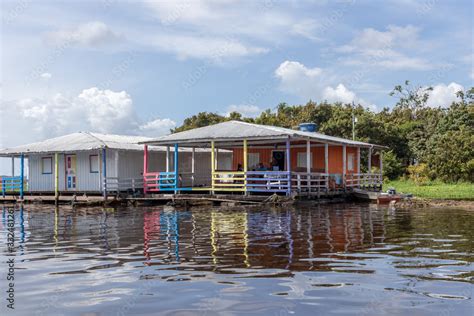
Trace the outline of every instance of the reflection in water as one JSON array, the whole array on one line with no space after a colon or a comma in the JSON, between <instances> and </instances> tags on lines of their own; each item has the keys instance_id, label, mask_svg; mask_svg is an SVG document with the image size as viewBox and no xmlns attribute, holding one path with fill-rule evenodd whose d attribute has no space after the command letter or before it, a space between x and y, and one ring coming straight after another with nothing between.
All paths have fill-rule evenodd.
<instances>
[{"instance_id":1,"label":"reflection in water","mask_svg":"<svg viewBox=\"0 0 474 316\"><path fill-rule=\"evenodd\" d=\"M322 312L376 314L392 312L396 314L406 313L409 308L416 308L419 314L429 314L442 307L455 314L467 312L472 308L473 258L473 212L458 210L441 210L391 211L367 205L335 205L296 208L177 209L170 207L107 209L80 209L25 206L15 210L16 248L21 258L16 267L17 297L22 302L17 311L29 314L50 295L64 295L64 299L40 309L39 314L50 314L65 311L110 313L111 309L120 310L125 304L135 312L152 314L156 311L203 313L210 311L236 313L307 313ZM7 240L7 208L2 207L2 239ZM2 246L1 261L5 262L10 256Z\"/></svg>"}]
</instances>

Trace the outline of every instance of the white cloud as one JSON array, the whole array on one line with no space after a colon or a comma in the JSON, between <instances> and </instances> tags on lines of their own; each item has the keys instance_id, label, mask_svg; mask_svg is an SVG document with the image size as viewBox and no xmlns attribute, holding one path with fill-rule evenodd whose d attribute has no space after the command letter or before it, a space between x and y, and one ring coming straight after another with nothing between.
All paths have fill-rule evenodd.
<instances>
[{"instance_id":1,"label":"white cloud","mask_svg":"<svg viewBox=\"0 0 474 316\"><path fill-rule=\"evenodd\" d=\"M141 43L147 43L152 42L156 48L175 54L180 58L194 58L215 59L216 51L222 50L220 54L222 58L232 58L267 53L269 45L279 44L291 37L302 37L314 39L313 33L317 25L316 20L301 17L286 10L282 10L279 5L271 2L247 1L242 2L233 0L218 1L214 0L177 0L175 1L150 1L144 2L145 8L155 16L161 23L162 29L156 28L154 32L148 36L143 36ZM231 48L225 47L229 41L234 43Z\"/></svg>"},{"instance_id":2,"label":"white cloud","mask_svg":"<svg viewBox=\"0 0 474 316\"><path fill-rule=\"evenodd\" d=\"M146 134L152 136L160 136L168 133L170 128L176 125L171 119L156 119L149 122L142 122L138 117L131 97L126 91L116 92L93 87L84 90L76 96L70 97L60 94L43 99L25 99L9 102L2 102L0 109L0 116L9 120L2 120L2 131L1 146L11 146L79 131L93 131L105 133L126 134ZM28 131L24 133L5 133L12 130Z\"/></svg>"},{"instance_id":3,"label":"white cloud","mask_svg":"<svg viewBox=\"0 0 474 316\"><path fill-rule=\"evenodd\" d=\"M328 87L325 88L323 92L323 98L328 101L331 102L336 102L349 103L356 100L356 96L355 93L347 89L343 84L339 84L336 88Z\"/></svg>"},{"instance_id":4,"label":"white cloud","mask_svg":"<svg viewBox=\"0 0 474 316\"><path fill-rule=\"evenodd\" d=\"M303 64L295 61L283 61L275 71L275 76L280 80L280 89L286 92L300 97L305 100L312 99L317 101L326 100L330 102L336 102L349 103L353 101L366 105L366 102L356 96L356 94L340 83L330 71L316 67L312 68L307 67Z\"/></svg>"},{"instance_id":5,"label":"white cloud","mask_svg":"<svg viewBox=\"0 0 474 316\"><path fill-rule=\"evenodd\" d=\"M434 68L429 62L422 57L413 56L418 50L423 49L426 44L419 40L419 35L420 29L410 25L403 27L389 25L386 31L379 31L372 28L367 28L358 33L349 44L343 45L336 50L337 52L351 55L343 61L350 65L379 66L390 69L403 69L424 70Z\"/></svg>"},{"instance_id":6,"label":"white cloud","mask_svg":"<svg viewBox=\"0 0 474 316\"><path fill-rule=\"evenodd\" d=\"M322 76L323 72L321 68L309 68L299 62L287 60L280 64L279 66L275 71L275 75L280 81L280 88L286 92L304 97L309 97L314 96L320 93L323 87Z\"/></svg>"},{"instance_id":7,"label":"white cloud","mask_svg":"<svg viewBox=\"0 0 474 316\"><path fill-rule=\"evenodd\" d=\"M198 37L178 35L171 35L157 35L150 41L155 47L163 51L173 53L177 55L179 59L195 58L202 59L208 59L219 62L226 57L241 57L258 54L266 53L268 50L262 47L256 47L245 44L235 39L227 38L205 37Z\"/></svg>"},{"instance_id":8,"label":"white cloud","mask_svg":"<svg viewBox=\"0 0 474 316\"><path fill-rule=\"evenodd\" d=\"M227 113L224 114L227 116L232 112L237 112L241 114L245 117L255 117L259 115L262 111L258 106L241 104L242 105L229 105L227 108Z\"/></svg>"},{"instance_id":9,"label":"white cloud","mask_svg":"<svg viewBox=\"0 0 474 316\"><path fill-rule=\"evenodd\" d=\"M99 21L94 21L78 25L75 27L70 29L60 30L48 33L46 36L48 42L55 45L66 45L76 44L88 47L96 47L116 42L122 37L110 29L111 28L104 23Z\"/></svg>"},{"instance_id":10,"label":"white cloud","mask_svg":"<svg viewBox=\"0 0 474 316\"><path fill-rule=\"evenodd\" d=\"M47 73L43 73L39 76L42 78L46 80L48 80L52 78L52 75L51 74L46 72Z\"/></svg>"},{"instance_id":11,"label":"white cloud","mask_svg":"<svg viewBox=\"0 0 474 316\"><path fill-rule=\"evenodd\" d=\"M429 92L429 98L426 104L431 107L446 107L450 106L452 102L460 100L455 94L460 91L464 91L464 87L462 85L452 82L448 85L440 84L433 86L433 90Z\"/></svg>"},{"instance_id":12,"label":"white cloud","mask_svg":"<svg viewBox=\"0 0 474 316\"><path fill-rule=\"evenodd\" d=\"M176 122L168 118L162 119L157 118L153 120L139 126L140 134L146 135L149 136L155 136L164 135L169 133L171 129L176 127Z\"/></svg>"}]
</instances>

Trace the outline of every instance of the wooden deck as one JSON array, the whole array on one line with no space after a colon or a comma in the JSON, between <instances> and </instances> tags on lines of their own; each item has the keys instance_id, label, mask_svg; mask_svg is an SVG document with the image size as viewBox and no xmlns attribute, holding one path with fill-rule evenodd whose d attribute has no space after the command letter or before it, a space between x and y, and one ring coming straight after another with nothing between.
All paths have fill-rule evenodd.
<instances>
[{"instance_id":1,"label":"wooden deck","mask_svg":"<svg viewBox=\"0 0 474 316\"><path fill-rule=\"evenodd\" d=\"M57 201L53 194L47 194L43 193L39 194L29 194L24 196L23 200L20 199L19 195L13 194L2 196L0 194L0 203L16 203L49 204L89 205L138 204L152 205L155 204L165 204L170 202L179 203L195 204L210 203L232 203L246 205L270 203L290 203L296 200L306 200L324 198L330 198L348 196L348 192L338 191L333 191L315 196L307 196L303 195L295 196L290 196L271 194L238 194L218 193L212 194L201 192L171 194L162 193L150 194L144 197L108 195L106 200L102 195L89 195L85 194L69 195L60 195Z\"/></svg>"}]
</instances>

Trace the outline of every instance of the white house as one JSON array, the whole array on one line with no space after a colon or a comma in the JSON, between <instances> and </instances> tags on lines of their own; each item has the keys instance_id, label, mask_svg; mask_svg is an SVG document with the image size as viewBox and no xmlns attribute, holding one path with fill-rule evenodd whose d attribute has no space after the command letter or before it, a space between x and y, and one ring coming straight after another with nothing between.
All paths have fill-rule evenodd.
<instances>
[{"instance_id":1,"label":"white house","mask_svg":"<svg viewBox=\"0 0 474 316\"><path fill-rule=\"evenodd\" d=\"M39 193L51 193L57 190L61 193L101 193L113 191L121 191L138 190L143 188L144 146L137 143L150 140L150 138L137 136L111 135L87 132L78 132L26 145L0 150L0 157L23 157L25 167L24 176L28 181L24 188L24 192ZM209 149L201 149L179 148L179 154L178 165L180 182L191 183L195 186L207 186L210 182L210 161L211 157ZM148 163L153 170L164 171L174 170L173 162L174 149L166 146L149 146ZM230 167L232 163L232 155L230 151L220 152L219 163L224 169ZM18 185L8 185L8 181L4 181L2 187L3 191L18 188ZM18 176L8 178L15 179L16 183L22 182Z\"/></svg>"}]
</instances>

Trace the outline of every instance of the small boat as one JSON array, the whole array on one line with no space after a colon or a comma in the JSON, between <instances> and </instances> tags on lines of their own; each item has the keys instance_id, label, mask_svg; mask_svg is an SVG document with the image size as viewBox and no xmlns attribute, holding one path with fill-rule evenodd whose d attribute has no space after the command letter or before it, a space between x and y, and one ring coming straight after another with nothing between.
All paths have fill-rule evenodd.
<instances>
[{"instance_id":1,"label":"small boat","mask_svg":"<svg viewBox=\"0 0 474 316\"><path fill-rule=\"evenodd\" d=\"M390 190L386 193L382 192L369 191L355 188L353 191L353 195L357 198L359 199L373 201L378 203L376 204L388 204L393 201L397 202L401 200L402 198L407 197L409 197L404 195L398 194L394 191L396 190Z\"/></svg>"}]
</instances>

